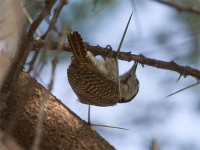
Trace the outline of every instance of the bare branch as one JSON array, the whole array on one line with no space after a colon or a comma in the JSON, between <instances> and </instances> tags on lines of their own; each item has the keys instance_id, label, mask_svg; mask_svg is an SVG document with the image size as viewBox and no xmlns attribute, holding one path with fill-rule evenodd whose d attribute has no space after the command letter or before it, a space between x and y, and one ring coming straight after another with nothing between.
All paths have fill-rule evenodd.
<instances>
[{"instance_id":1,"label":"bare branch","mask_svg":"<svg viewBox=\"0 0 200 150\"><path fill-rule=\"evenodd\" d=\"M60 4L59 5L55 10L54 15L50 23L49 22L49 26L46 32L45 33L41 38L41 39L45 39L47 35L51 29L55 28L55 25L59 16L62 9L67 2L67 0L61 0Z\"/></svg>"},{"instance_id":2,"label":"bare branch","mask_svg":"<svg viewBox=\"0 0 200 150\"><path fill-rule=\"evenodd\" d=\"M50 82L48 86L49 91L51 91L53 87L55 76L56 67L60 57L63 49L62 48L63 43L64 45L65 39L66 38L64 38L67 33L67 30L64 28L62 32L62 34L60 38L59 43L58 50L53 60L52 61L52 69L51 78Z\"/></svg>"},{"instance_id":3,"label":"bare branch","mask_svg":"<svg viewBox=\"0 0 200 150\"><path fill-rule=\"evenodd\" d=\"M54 4L55 4L56 0L48 0L50 1L46 2L46 4L39 15L36 19L32 24L29 30L28 35L29 38L33 38L32 37L43 20L44 18L50 14L50 11Z\"/></svg>"},{"instance_id":4,"label":"bare branch","mask_svg":"<svg viewBox=\"0 0 200 150\"><path fill-rule=\"evenodd\" d=\"M24 14L31 25L33 23L33 19L29 13L25 6L22 6L22 7ZM36 31L38 35L42 35L42 34L38 28Z\"/></svg>"},{"instance_id":5,"label":"bare branch","mask_svg":"<svg viewBox=\"0 0 200 150\"><path fill-rule=\"evenodd\" d=\"M166 5L167 5L176 9L181 12L187 12L195 14L199 14L198 15L200 14L200 10L190 7L184 6L180 4L176 3L172 1L166 0L152 0Z\"/></svg>"},{"instance_id":6,"label":"bare branch","mask_svg":"<svg viewBox=\"0 0 200 150\"><path fill-rule=\"evenodd\" d=\"M34 64L38 56L39 52L40 51L35 51L34 55L32 59L28 64L29 64L29 68L27 72L28 73L30 73L33 69L34 71Z\"/></svg>"},{"instance_id":7,"label":"bare branch","mask_svg":"<svg viewBox=\"0 0 200 150\"><path fill-rule=\"evenodd\" d=\"M131 54L131 52L119 52L113 51L113 57L116 57L117 53L120 60L131 61L135 61L143 65L146 65L162 69L169 70L177 72L185 77L187 76L191 76L197 79L198 80L200 80L200 70L195 69L189 66L183 66L179 65L173 61L170 61L170 62L153 59L146 57L141 54L139 55ZM34 41L35 45L34 44L33 51L34 49L38 49L44 47L46 46L44 45L48 45L49 48L53 50L57 49L58 47L58 42L54 41L48 42L47 43L43 40L38 40ZM98 46L92 46L88 45L88 50L92 52L95 56L98 55L105 57L109 54L109 51L105 48ZM69 46L64 44L62 47L64 52L65 51L71 52L71 50Z\"/></svg>"}]
</instances>

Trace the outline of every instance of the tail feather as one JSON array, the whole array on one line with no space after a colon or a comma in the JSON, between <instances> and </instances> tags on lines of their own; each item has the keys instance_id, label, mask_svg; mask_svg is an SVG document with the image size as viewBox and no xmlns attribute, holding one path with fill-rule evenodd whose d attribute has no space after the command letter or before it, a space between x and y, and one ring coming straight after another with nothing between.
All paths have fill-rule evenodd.
<instances>
[{"instance_id":1,"label":"tail feather","mask_svg":"<svg viewBox=\"0 0 200 150\"><path fill-rule=\"evenodd\" d=\"M67 34L69 45L72 50L73 53L75 57L78 61L84 61L87 55L87 52L85 48L85 45L82 39L80 34L76 31L72 33L69 33Z\"/></svg>"}]
</instances>

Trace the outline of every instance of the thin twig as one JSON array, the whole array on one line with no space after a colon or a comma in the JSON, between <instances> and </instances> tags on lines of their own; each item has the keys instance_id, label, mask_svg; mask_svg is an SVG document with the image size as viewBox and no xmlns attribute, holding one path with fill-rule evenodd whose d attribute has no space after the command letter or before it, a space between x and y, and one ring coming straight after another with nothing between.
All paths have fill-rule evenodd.
<instances>
[{"instance_id":1,"label":"thin twig","mask_svg":"<svg viewBox=\"0 0 200 150\"><path fill-rule=\"evenodd\" d=\"M33 22L33 19L29 13L25 6L22 6L23 11L26 17L30 24L34 23ZM39 36L43 35L42 34L38 28L36 31Z\"/></svg>"},{"instance_id":2,"label":"thin twig","mask_svg":"<svg viewBox=\"0 0 200 150\"><path fill-rule=\"evenodd\" d=\"M62 34L59 41L59 45L58 50L55 57L54 58L52 62L52 71L51 78L50 82L48 86L48 90L51 91L53 87L55 76L55 72L57 64L61 55L63 48L62 50L62 45L63 45L65 41L65 37L67 33L67 31L65 27L62 32Z\"/></svg>"},{"instance_id":3,"label":"thin twig","mask_svg":"<svg viewBox=\"0 0 200 150\"><path fill-rule=\"evenodd\" d=\"M35 51L34 55L32 59L28 64L29 65L29 69L28 69L27 73L30 73L34 68L34 64L36 60L38 57L38 55L40 51Z\"/></svg>"},{"instance_id":4,"label":"thin twig","mask_svg":"<svg viewBox=\"0 0 200 150\"><path fill-rule=\"evenodd\" d=\"M120 43L118 47L117 52L118 54L120 52L121 48L122 45L126 34L131 20L133 13L133 11L130 16L126 26L122 37ZM120 81L119 70L118 59L118 55L116 55L115 59L116 63L117 73L117 79L119 94L119 99L121 102L121 90Z\"/></svg>"},{"instance_id":5,"label":"thin twig","mask_svg":"<svg viewBox=\"0 0 200 150\"><path fill-rule=\"evenodd\" d=\"M188 89L197 85L200 84L200 82L196 82L198 83L195 83L186 87L181 89L177 91L172 93L172 94L167 95L165 98L169 97L178 93L184 90Z\"/></svg>"},{"instance_id":6,"label":"thin twig","mask_svg":"<svg viewBox=\"0 0 200 150\"><path fill-rule=\"evenodd\" d=\"M50 30L54 28L56 23L61 11L65 4L67 4L67 0L61 0L61 1L59 5L55 10L54 15L50 23L49 22L49 26L47 30L44 35L42 35L41 39L45 39Z\"/></svg>"},{"instance_id":7,"label":"thin twig","mask_svg":"<svg viewBox=\"0 0 200 150\"><path fill-rule=\"evenodd\" d=\"M47 55L49 48L48 47L49 46L45 47L43 52L42 53L40 58L36 66L38 67L34 69L34 72L33 77L37 78L38 77L45 66L45 65L47 62L48 57L47 59L48 56Z\"/></svg>"},{"instance_id":8,"label":"thin twig","mask_svg":"<svg viewBox=\"0 0 200 150\"><path fill-rule=\"evenodd\" d=\"M200 14L200 10L190 7L184 6L182 5L169 0L152 0L166 5L167 5L176 9L181 12L187 12L195 14L199 14L198 15Z\"/></svg>"},{"instance_id":9,"label":"thin twig","mask_svg":"<svg viewBox=\"0 0 200 150\"><path fill-rule=\"evenodd\" d=\"M103 127L112 128L124 130L130 130L125 128L114 126L104 125L98 124L91 124L92 126Z\"/></svg>"},{"instance_id":10,"label":"thin twig","mask_svg":"<svg viewBox=\"0 0 200 150\"><path fill-rule=\"evenodd\" d=\"M44 4L46 4L39 15L32 24L29 30L28 35L29 38L32 38L37 29L46 16L50 15L51 8L52 8L56 1L57 0L49 0L49 1Z\"/></svg>"}]
</instances>

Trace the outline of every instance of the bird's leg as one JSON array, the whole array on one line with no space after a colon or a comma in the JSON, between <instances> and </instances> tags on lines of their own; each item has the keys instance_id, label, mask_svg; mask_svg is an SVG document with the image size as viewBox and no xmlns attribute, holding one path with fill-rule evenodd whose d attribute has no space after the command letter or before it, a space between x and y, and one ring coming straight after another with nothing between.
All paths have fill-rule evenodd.
<instances>
[{"instance_id":1,"label":"bird's leg","mask_svg":"<svg viewBox=\"0 0 200 150\"><path fill-rule=\"evenodd\" d=\"M111 46L109 45L107 45L105 49L107 50L107 56L103 57L104 60L106 60L106 58L111 58L113 54L113 50Z\"/></svg>"},{"instance_id":2,"label":"bird's leg","mask_svg":"<svg viewBox=\"0 0 200 150\"><path fill-rule=\"evenodd\" d=\"M90 110L90 105L88 105L88 124L91 125L90 118L90 112L91 108Z\"/></svg>"}]
</instances>

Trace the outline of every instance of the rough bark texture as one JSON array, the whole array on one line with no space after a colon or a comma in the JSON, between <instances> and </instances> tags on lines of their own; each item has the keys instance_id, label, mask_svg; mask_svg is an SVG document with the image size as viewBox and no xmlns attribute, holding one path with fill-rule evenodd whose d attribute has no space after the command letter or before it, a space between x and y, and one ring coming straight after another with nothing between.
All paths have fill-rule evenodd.
<instances>
[{"instance_id":1,"label":"rough bark texture","mask_svg":"<svg viewBox=\"0 0 200 150\"><path fill-rule=\"evenodd\" d=\"M64 149L62 150L93 149L97 149L101 150L104 149L108 150L114 148L94 131L91 128L87 123L82 120L71 111L32 78L26 73L22 72L16 82L15 87L12 88L12 91L9 95L6 101L2 102L3 100L1 96L1 104L0 102L1 110L0 116L1 118L0 127L9 134L13 135L17 142L26 149L30 149L34 142L35 137L37 128L36 128L38 121L38 113L40 109L41 104L41 100L44 101L44 113L41 131L42 135L40 142L40 149L45 150L59 150Z\"/></svg>"}]
</instances>

